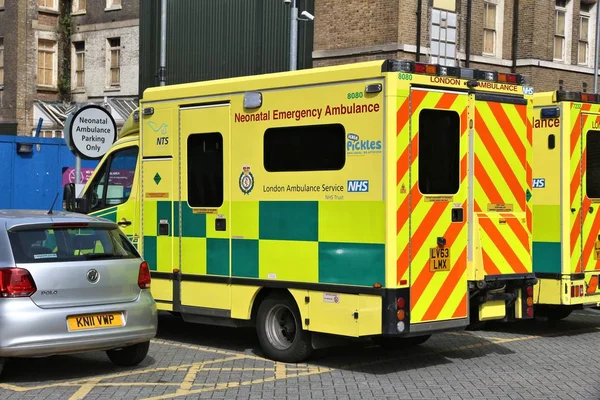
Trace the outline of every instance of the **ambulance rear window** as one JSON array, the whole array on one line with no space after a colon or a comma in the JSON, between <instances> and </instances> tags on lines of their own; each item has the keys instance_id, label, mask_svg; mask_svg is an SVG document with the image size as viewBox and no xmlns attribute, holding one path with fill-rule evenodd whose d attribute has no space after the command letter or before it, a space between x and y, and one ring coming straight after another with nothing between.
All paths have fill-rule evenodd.
<instances>
[{"instance_id":1,"label":"ambulance rear window","mask_svg":"<svg viewBox=\"0 0 600 400\"><path fill-rule=\"evenodd\" d=\"M454 111L425 109L419 113L419 130L418 179L420 192L424 194L437 194L441 195L456 194L459 188L460 160L460 150L459 146L460 136L460 119L458 114Z\"/></svg>"},{"instance_id":2,"label":"ambulance rear window","mask_svg":"<svg viewBox=\"0 0 600 400\"><path fill-rule=\"evenodd\" d=\"M596 130L591 130L587 132L586 141L587 141L586 160L586 193L588 198L593 199L600 199L600 131Z\"/></svg>"},{"instance_id":3,"label":"ambulance rear window","mask_svg":"<svg viewBox=\"0 0 600 400\"><path fill-rule=\"evenodd\" d=\"M346 158L345 128L340 124L325 124L319 125L273 128L267 129L264 136L264 167L268 172L301 171L319 171L340 170L344 167Z\"/></svg>"}]
</instances>

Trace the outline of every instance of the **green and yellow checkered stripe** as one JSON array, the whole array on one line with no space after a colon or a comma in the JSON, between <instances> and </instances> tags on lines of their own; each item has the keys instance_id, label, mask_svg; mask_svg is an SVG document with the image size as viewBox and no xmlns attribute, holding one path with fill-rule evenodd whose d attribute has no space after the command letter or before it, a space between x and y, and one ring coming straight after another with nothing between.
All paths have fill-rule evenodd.
<instances>
[{"instance_id":1,"label":"green and yellow checkered stripe","mask_svg":"<svg viewBox=\"0 0 600 400\"><path fill-rule=\"evenodd\" d=\"M226 276L312 283L321 283L371 286L376 283L385 284L385 232L384 201L345 202L287 201L226 202L220 209L227 222L227 232L215 231L216 214L196 214L186 203L160 201L144 203L144 221L157 221L154 225L144 222L144 255L155 271L172 272L172 260L160 258L162 246L174 246L174 238L181 236L182 274ZM170 236L157 236L159 220L168 220L171 227ZM179 204L181 204L181 226L179 226Z\"/></svg>"}]
</instances>

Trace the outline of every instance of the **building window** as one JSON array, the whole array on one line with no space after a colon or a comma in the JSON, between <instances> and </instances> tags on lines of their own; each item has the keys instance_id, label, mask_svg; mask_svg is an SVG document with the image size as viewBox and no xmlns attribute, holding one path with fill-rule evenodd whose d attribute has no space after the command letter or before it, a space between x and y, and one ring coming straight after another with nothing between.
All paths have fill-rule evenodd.
<instances>
[{"instance_id":1,"label":"building window","mask_svg":"<svg viewBox=\"0 0 600 400\"><path fill-rule=\"evenodd\" d=\"M82 40L81 42L73 42L75 55L74 54L75 70L75 88L83 88L85 85L85 44Z\"/></svg>"},{"instance_id":2,"label":"building window","mask_svg":"<svg viewBox=\"0 0 600 400\"><path fill-rule=\"evenodd\" d=\"M580 15L579 32L578 55L578 64L588 64L589 46L590 17L591 5L583 2L581 2Z\"/></svg>"},{"instance_id":3,"label":"building window","mask_svg":"<svg viewBox=\"0 0 600 400\"><path fill-rule=\"evenodd\" d=\"M460 116L454 111L426 109L419 113L419 134L418 143L419 147L418 162L418 181L419 189L422 194L448 195L457 193L459 189L460 163Z\"/></svg>"},{"instance_id":4,"label":"building window","mask_svg":"<svg viewBox=\"0 0 600 400\"><path fill-rule=\"evenodd\" d=\"M45 86L55 86L56 43L57 42L51 40L39 39L38 42L38 75L37 79L38 85Z\"/></svg>"},{"instance_id":5,"label":"building window","mask_svg":"<svg viewBox=\"0 0 600 400\"><path fill-rule=\"evenodd\" d=\"M110 87L116 87L120 86L120 58L120 38L108 38L109 50L108 57L109 73L108 82Z\"/></svg>"},{"instance_id":6,"label":"building window","mask_svg":"<svg viewBox=\"0 0 600 400\"><path fill-rule=\"evenodd\" d=\"M566 30L566 16L567 10L566 8L567 4L567 0L556 0L555 11L555 25L554 48L554 59L563 61L565 60L566 42L566 38L565 34Z\"/></svg>"},{"instance_id":7,"label":"building window","mask_svg":"<svg viewBox=\"0 0 600 400\"><path fill-rule=\"evenodd\" d=\"M483 52L489 54L496 54L496 4L486 1L484 4L484 45Z\"/></svg>"},{"instance_id":8,"label":"building window","mask_svg":"<svg viewBox=\"0 0 600 400\"><path fill-rule=\"evenodd\" d=\"M86 0L73 0L72 8L72 12L75 13L85 13L86 9Z\"/></svg>"},{"instance_id":9,"label":"building window","mask_svg":"<svg viewBox=\"0 0 600 400\"><path fill-rule=\"evenodd\" d=\"M438 63L442 65L455 66L456 51L457 21L456 13L449 12L437 9L432 9L431 30L431 63Z\"/></svg>"},{"instance_id":10,"label":"building window","mask_svg":"<svg viewBox=\"0 0 600 400\"><path fill-rule=\"evenodd\" d=\"M122 1L120 0L107 0L106 3L106 9L121 9L122 7Z\"/></svg>"},{"instance_id":11,"label":"building window","mask_svg":"<svg viewBox=\"0 0 600 400\"><path fill-rule=\"evenodd\" d=\"M271 128L267 129L264 136L264 167L266 171L273 172L308 171L325 171L340 170L344 167L346 159L346 140L344 127L340 124Z\"/></svg>"},{"instance_id":12,"label":"building window","mask_svg":"<svg viewBox=\"0 0 600 400\"><path fill-rule=\"evenodd\" d=\"M44 8L53 10L57 10L57 7L56 0L38 0L38 4L39 8Z\"/></svg>"},{"instance_id":13,"label":"building window","mask_svg":"<svg viewBox=\"0 0 600 400\"><path fill-rule=\"evenodd\" d=\"M220 207L223 203L223 137L219 132L210 133L194 134L188 137L188 159L187 163L188 175L188 202L191 207Z\"/></svg>"},{"instance_id":14,"label":"building window","mask_svg":"<svg viewBox=\"0 0 600 400\"><path fill-rule=\"evenodd\" d=\"M3 39L4 38L0 37L0 87L4 87L4 44Z\"/></svg>"},{"instance_id":15,"label":"building window","mask_svg":"<svg viewBox=\"0 0 600 400\"><path fill-rule=\"evenodd\" d=\"M5 0L0 0L0 9L3 9L5 6Z\"/></svg>"}]
</instances>

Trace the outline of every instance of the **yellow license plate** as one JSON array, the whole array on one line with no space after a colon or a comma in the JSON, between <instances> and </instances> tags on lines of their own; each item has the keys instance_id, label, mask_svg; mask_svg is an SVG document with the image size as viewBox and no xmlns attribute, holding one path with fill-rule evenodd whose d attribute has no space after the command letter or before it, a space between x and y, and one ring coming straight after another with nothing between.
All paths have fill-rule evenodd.
<instances>
[{"instance_id":1,"label":"yellow license plate","mask_svg":"<svg viewBox=\"0 0 600 400\"><path fill-rule=\"evenodd\" d=\"M600 260L600 241L596 241L595 243L594 252L594 259L596 260Z\"/></svg>"},{"instance_id":2,"label":"yellow license plate","mask_svg":"<svg viewBox=\"0 0 600 400\"><path fill-rule=\"evenodd\" d=\"M113 327L123 326L123 319L121 313L105 313L101 314L93 314L70 316L67 320L69 329L72 331Z\"/></svg>"},{"instance_id":3,"label":"yellow license plate","mask_svg":"<svg viewBox=\"0 0 600 400\"><path fill-rule=\"evenodd\" d=\"M430 249L429 267L431 272L446 271L450 270L450 248L446 247L436 247Z\"/></svg>"}]
</instances>

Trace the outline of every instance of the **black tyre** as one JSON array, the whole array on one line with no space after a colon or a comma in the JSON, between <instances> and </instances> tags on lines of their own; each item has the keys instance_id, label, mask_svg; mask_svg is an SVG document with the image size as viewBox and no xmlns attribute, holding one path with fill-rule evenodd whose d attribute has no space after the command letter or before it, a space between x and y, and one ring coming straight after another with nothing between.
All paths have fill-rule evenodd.
<instances>
[{"instance_id":1,"label":"black tyre","mask_svg":"<svg viewBox=\"0 0 600 400\"><path fill-rule=\"evenodd\" d=\"M120 349L111 350L105 351L110 360L115 364L121 366L133 366L137 365L145 359L147 355L149 349L150 341L125 347Z\"/></svg>"},{"instance_id":2,"label":"black tyre","mask_svg":"<svg viewBox=\"0 0 600 400\"><path fill-rule=\"evenodd\" d=\"M277 361L292 363L300 362L308 358L312 351L310 336L310 332L303 329L300 314L297 306L294 300L286 296L277 295L268 297L263 300L258 309L256 324L257 333L260 344L263 351L268 358Z\"/></svg>"},{"instance_id":3,"label":"black tyre","mask_svg":"<svg viewBox=\"0 0 600 400\"><path fill-rule=\"evenodd\" d=\"M3 369L4 369L4 366L6 362L6 359L1 357L0 358L0 377L1 377Z\"/></svg>"}]
</instances>

